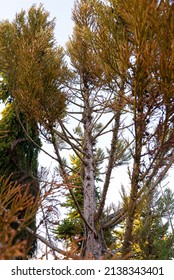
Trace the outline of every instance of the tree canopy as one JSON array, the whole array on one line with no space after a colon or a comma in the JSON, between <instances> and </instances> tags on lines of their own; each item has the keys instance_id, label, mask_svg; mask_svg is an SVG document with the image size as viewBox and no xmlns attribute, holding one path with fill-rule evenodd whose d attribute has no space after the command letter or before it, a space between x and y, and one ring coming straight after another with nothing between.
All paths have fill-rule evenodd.
<instances>
[{"instance_id":1,"label":"tree canopy","mask_svg":"<svg viewBox=\"0 0 174 280\"><path fill-rule=\"evenodd\" d=\"M142 258L146 259L173 258L173 231L169 234L169 223L164 224L162 218L168 203L163 204L165 199L169 194L172 203L172 193L163 195L162 189L156 194L174 163L173 107L174 78L173 35L174 10L171 1L127 0L110 0L106 1L92 0L76 0L73 12L74 29L65 50L57 46L54 36L54 20L49 20L49 15L42 6L32 6L28 13L20 12L12 23L5 21L0 24L0 65L3 76L8 82L10 94L14 99L15 110L24 114L37 125L41 135L54 149L54 159L57 165L56 169L58 181L51 180L50 184L55 186L54 195L57 187L65 188L65 200L63 204L68 210L67 216L55 226L54 231L58 239L70 246L69 253L63 252L66 257L91 259L114 258L131 259ZM127 185L122 187L122 200L111 207L107 206L106 201L112 178L121 165L126 165L129 179ZM44 221L48 226L50 222L48 211ZM166 254L161 255L160 246L166 247ZM30 140L37 146L37 141L30 134ZM116 190L120 189L115 176L114 182ZM70 63L66 63L65 54L69 57ZM149 226L149 235L145 233L147 225ZM149 207L151 201L158 205ZM119 198L113 193L114 202ZM28 134L24 122L23 130ZM50 241L50 248L55 248ZM170 218L170 228L173 225ZM53 209L49 211L51 217ZM153 199L158 196L157 202ZM158 210L162 215L157 215ZM156 230L156 236L152 235Z\"/></svg>"}]
</instances>

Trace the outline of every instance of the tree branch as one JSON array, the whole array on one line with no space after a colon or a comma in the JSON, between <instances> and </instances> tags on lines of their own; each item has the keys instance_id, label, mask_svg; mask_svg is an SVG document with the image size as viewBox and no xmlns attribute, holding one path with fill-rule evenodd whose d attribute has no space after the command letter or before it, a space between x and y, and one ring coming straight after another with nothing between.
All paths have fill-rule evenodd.
<instances>
[{"instance_id":1,"label":"tree branch","mask_svg":"<svg viewBox=\"0 0 174 280\"><path fill-rule=\"evenodd\" d=\"M97 139L102 133L112 122L115 118L115 114L102 129L94 136L93 135L93 140Z\"/></svg>"},{"instance_id":2,"label":"tree branch","mask_svg":"<svg viewBox=\"0 0 174 280\"><path fill-rule=\"evenodd\" d=\"M19 117L20 116L16 113L18 120L23 130L27 137L33 144L47 155L56 161L58 161L57 158L56 158L43 149L43 148L34 141L27 132Z\"/></svg>"},{"instance_id":3,"label":"tree branch","mask_svg":"<svg viewBox=\"0 0 174 280\"><path fill-rule=\"evenodd\" d=\"M37 239L44 243L46 245L54 251L58 253L67 257L69 257L73 259L80 259L80 257L76 256L78 255L72 254L69 252L63 251L65 250L60 249L53 244L52 243L52 242L47 240L47 239L36 233L31 229L28 227L26 227L26 230L33 235L35 235ZM22 224L20 223L22 222L18 221L19 224Z\"/></svg>"}]
</instances>

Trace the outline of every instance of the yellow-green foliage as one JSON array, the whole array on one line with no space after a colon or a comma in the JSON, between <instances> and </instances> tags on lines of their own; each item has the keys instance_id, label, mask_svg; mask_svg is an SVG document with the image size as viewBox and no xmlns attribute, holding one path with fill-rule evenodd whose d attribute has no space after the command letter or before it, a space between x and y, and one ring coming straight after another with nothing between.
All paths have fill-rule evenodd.
<instances>
[{"instance_id":1,"label":"yellow-green foliage","mask_svg":"<svg viewBox=\"0 0 174 280\"><path fill-rule=\"evenodd\" d=\"M65 109L66 102L65 85L70 76L70 74L64 61L63 49L60 47L56 47L53 30L54 28L54 20L48 21L49 13L44 10L41 5L37 10L35 6L32 6L27 14L23 11L17 15L15 20L11 23L7 21L1 23L0 28L0 62L1 70L8 81L10 90L12 95L18 104L21 110L23 110L42 124L54 123L59 117L61 117Z\"/></svg>"}]
</instances>

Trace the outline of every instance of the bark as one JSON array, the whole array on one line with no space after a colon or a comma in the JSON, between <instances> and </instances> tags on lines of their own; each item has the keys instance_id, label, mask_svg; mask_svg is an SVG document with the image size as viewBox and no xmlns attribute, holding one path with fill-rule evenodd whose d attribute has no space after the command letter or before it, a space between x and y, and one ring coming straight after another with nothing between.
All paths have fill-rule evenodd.
<instances>
[{"instance_id":1,"label":"bark","mask_svg":"<svg viewBox=\"0 0 174 280\"><path fill-rule=\"evenodd\" d=\"M131 254L131 247L133 239L133 228L135 216L138 197L138 187L140 170L141 162L142 144L143 134L145 127L144 123L143 122L143 105L142 96L136 96L138 97L137 106L134 117L135 119L135 144L134 161L132 174L131 179L131 187L130 200L128 205L128 209L127 213L128 213L124 238L122 253L122 256L125 257ZM141 112L140 110L139 108L141 108Z\"/></svg>"},{"instance_id":2,"label":"bark","mask_svg":"<svg viewBox=\"0 0 174 280\"><path fill-rule=\"evenodd\" d=\"M92 109L90 106L90 91L86 85L83 90L84 106L84 113L83 117L84 127L84 141L83 145L84 165L83 183L84 205L84 217L90 226L90 229L85 223L85 236L86 240L84 250L84 258L90 258L99 259L102 254L102 241L101 234L96 231L95 219L96 213L96 209L95 186L95 177L94 158L93 149L94 143L93 145L92 130Z\"/></svg>"}]
</instances>

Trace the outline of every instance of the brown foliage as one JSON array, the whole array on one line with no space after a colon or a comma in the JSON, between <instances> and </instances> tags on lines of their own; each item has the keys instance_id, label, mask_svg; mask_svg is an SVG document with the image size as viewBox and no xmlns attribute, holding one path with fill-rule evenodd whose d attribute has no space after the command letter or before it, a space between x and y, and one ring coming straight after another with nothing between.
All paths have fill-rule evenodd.
<instances>
[{"instance_id":1,"label":"brown foliage","mask_svg":"<svg viewBox=\"0 0 174 280\"><path fill-rule=\"evenodd\" d=\"M1 178L0 181L1 188L0 189L0 259L3 260L20 258L21 259L26 258L26 255L28 248L27 240L16 239L20 232L22 232L31 221L35 215L37 210L37 198L35 202L33 195L29 195L29 186L25 185L21 185L14 183L10 182L10 178L6 179Z\"/></svg>"}]
</instances>

